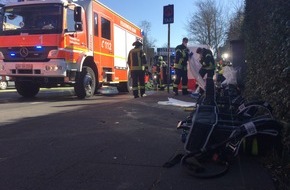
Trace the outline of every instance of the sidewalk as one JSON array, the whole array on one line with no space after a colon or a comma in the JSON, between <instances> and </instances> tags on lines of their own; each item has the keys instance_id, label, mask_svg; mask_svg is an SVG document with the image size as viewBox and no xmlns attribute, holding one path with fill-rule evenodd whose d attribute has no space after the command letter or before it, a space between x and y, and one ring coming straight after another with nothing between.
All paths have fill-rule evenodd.
<instances>
[{"instance_id":1,"label":"sidewalk","mask_svg":"<svg viewBox=\"0 0 290 190\"><path fill-rule=\"evenodd\" d=\"M215 189L225 190L274 190L275 188L270 175L262 165L258 162L257 158L250 156L242 155L238 155L236 159L231 164L228 172L223 176L215 178L207 179L199 179L189 175L185 173L180 164L175 165L171 168L162 168L160 172L160 176L158 180L158 184L152 189L161 190L173 189L180 190L178 189L187 190L217 190ZM193 102L189 95L184 96L182 95L175 96L171 93L167 93L167 91L160 91L155 93L154 93L145 98L139 101L146 102L146 104L153 104L159 101L165 101L169 98L173 98L179 100L187 102ZM173 156L179 153L184 153L183 145L180 139L181 131L177 131L176 136L169 139L176 146L171 146L171 156L168 152L168 160L163 160L166 162ZM164 109L173 110L179 113L176 119L176 123L171 124L172 130L176 125L178 120L185 119L189 114L189 112L184 111L184 108L174 106L166 105L158 105L160 109ZM164 155L159 153L162 158L164 159ZM181 119L179 115L183 115ZM176 114L172 114L173 117Z\"/></svg>"}]
</instances>

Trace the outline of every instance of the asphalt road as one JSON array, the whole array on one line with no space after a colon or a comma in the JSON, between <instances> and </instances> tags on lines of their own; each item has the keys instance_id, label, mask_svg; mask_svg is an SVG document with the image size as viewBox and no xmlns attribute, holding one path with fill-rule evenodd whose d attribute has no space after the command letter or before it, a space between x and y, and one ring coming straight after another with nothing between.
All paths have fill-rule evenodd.
<instances>
[{"instance_id":1,"label":"asphalt road","mask_svg":"<svg viewBox=\"0 0 290 190\"><path fill-rule=\"evenodd\" d=\"M198 179L184 173L180 164L168 169L161 166L176 154L183 152L183 145L180 140L180 131L176 130L177 121L185 118L189 113L179 107L159 105L157 101L166 101L171 95L166 92L148 92L148 97L133 99L132 95L124 94L109 96L96 96L88 100L79 100L73 96L70 89L53 91L41 91L36 98L29 100L23 99L13 91L0 93L0 190L171 190L212 190L221 189L230 190L234 189L243 190L273 190L274 186L270 176L260 164L253 157L238 156L232 164L228 173L222 177L210 179ZM189 97L179 96L175 98L185 101L192 101Z\"/></svg>"}]
</instances>

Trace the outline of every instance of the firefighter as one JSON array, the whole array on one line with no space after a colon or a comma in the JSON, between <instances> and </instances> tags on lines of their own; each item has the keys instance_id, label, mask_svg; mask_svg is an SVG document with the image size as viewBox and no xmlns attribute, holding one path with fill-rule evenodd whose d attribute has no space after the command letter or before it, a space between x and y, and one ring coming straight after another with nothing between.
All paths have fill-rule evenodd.
<instances>
[{"instance_id":1,"label":"firefighter","mask_svg":"<svg viewBox=\"0 0 290 190\"><path fill-rule=\"evenodd\" d=\"M164 90L165 86L164 85L166 81L167 77L166 75L167 65L165 61L164 61L162 56L159 56L158 59L159 60L155 63L154 63L152 71L157 75L158 79L158 84L160 89L163 90Z\"/></svg>"},{"instance_id":2,"label":"firefighter","mask_svg":"<svg viewBox=\"0 0 290 190\"><path fill-rule=\"evenodd\" d=\"M216 68L216 83L218 87L221 87L221 83L225 80L225 77L223 75L223 71L224 71L223 67L226 66L226 62L221 59L218 63L217 61Z\"/></svg>"},{"instance_id":3,"label":"firefighter","mask_svg":"<svg viewBox=\"0 0 290 190\"><path fill-rule=\"evenodd\" d=\"M199 73L203 79L206 74L208 79L213 79L213 77L215 73L215 61L211 50L204 48L199 48L201 47L197 48L196 53L198 53L200 56L200 62L202 66L199 72ZM200 94L203 94L204 92L201 88Z\"/></svg>"},{"instance_id":4,"label":"firefighter","mask_svg":"<svg viewBox=\"0 0 290 190\"><path fill-rule=\"evenodd\" d=\"M139 39L137 39L132 45L132 46L136 46L132 49L131 49L128 55L128 64L130 69L132 81L132 89L134 97L135 98L139 98L139 89L140 91L140 95L142 98L145 94L145 67L147 62L146 57L146 55L142 48L143 44L141 40Z\"/></svg>"},{"instance_id":5,"label":"firefighter","mask_svg":"<svg viewBox=\"0 0 290 190\"><path fill-rule=\"evenodd\" d=\"M175 48L175 52L176 56L174 66L176 77L173 84L173 91L175 95L178 95L178 86L182 78L182 94L184 95L188 94L187 87L188 80L187 71L187 63L190 55L192 55L192 53L189 54L189 49L187 48L188 38L183 38L182 43L183 44L179 45Z\"/></svg>"},{"instance_id":6,"label":"firefighter","mask_svg":"<svg viewBox=\"0 0 290 190\"><path fill-rule=\"evenodd\" d=\"M207 73L207 78L213 78L215 71L215 61L212 53L211 50L204 48L197 48L196 53L200 54L200 62L202 66L199 72L199 73L203 78Z\"/></svg>"}]
</instances>

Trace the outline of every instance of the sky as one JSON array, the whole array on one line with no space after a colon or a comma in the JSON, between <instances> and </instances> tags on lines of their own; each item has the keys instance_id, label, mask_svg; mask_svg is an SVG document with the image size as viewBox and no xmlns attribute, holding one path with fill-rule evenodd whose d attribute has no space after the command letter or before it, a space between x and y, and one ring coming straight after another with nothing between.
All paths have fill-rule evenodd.
<instances>
[{"instance_id":1,"label":"sky","mask_svg":"<svg viewBox=\"0 0 290 190\"><path fill-rule=\"evenodd\" d=\"M183 37L187 37L186 24L191 15L194 14L195 4L193 3L197 0L142 0L144 1L128 0L119 1L115 0L99 0L99 1L119 14L140 27L142 21L147 20L151 25L151 30L148 35L151 40L156 40L155 45L156 48L161 47L166 47L168 40L168 24L163 24L163 7L173 3L174 6L174 23L170 24L170 46L175 47L181 43ZM213 0L217 2L217 5L222 6L227 10L232 11L239 0Z\"/></svg>"}]
</instances>

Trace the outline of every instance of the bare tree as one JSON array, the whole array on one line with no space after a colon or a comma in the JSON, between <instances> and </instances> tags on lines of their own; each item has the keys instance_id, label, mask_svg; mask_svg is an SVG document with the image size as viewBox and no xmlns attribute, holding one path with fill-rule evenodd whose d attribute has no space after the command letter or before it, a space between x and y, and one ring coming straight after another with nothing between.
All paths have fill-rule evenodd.
<instances>
[{"instance_id":1,"label":"bare tree","mask_svg":"<svg viewBox=\"0 0 290 190\"><path fill-rule=\"evenodd\" d=\"M242 27L244 20L244 1L242 0L237 0L234 4L232 1L231 7L233 8L233 12L230 18L229 17L228 28L226 34L226 39L224 45L221 47L219 47L219 51L222 55L224 52L228 52L230 51L230 47L231 41L235 40L239 40L243 39Z\"/></svg>"},{"instance_id":2,"label":"bare tree","mask_svg":"<svg viewBox=\"0 0 290 190\"><path fill-rule=\"evenodd\" d=\"M214 0L201 0L195 3L197 11L192 15L188 21L187 30L188 28L190 40L197 42L197 43L210 45L215 51L214 53L216 54L219 46L221 46L224 42L226 35L227 26L226 25L226 20L222 11L222 6L218 7Z\"/></svg>"},{"instance_id":3,"label":"bare tree","mask_svg":"<svg viewBox=\"0 0 290 190\"><path fill-rule=\"evenodd\" d=\"M151 27L151 23L145 20L141 22L140 27L142 29L143 33L143 46L145 50L151 48L155 46L154 44L156 41L155 39L151 39L150 37Z\"/></svg>"},{"instance_id":4,"label":"bare tree","mask_svg":"<svg viewBox=\"0 0 290 190\"><path fill-rule=\"evenodd\" d=\"M237 7L233 16L230 20L230 25L227 34L227 39L228 41L240 39L242 34L242 26L244 19L244 8L242 4L240 7Z\"/></svg>"},{"instance_id":5,"label":"bare tree","mask_svg":"<svg viewBox=\"0 0 290 190\"><path fill-rule=\"evenodd\" d=\"M154 44L156 41L155 39L151 39L150 36L151 27L151 23L145 20L141 22L140 27L143 31L143 48L147 56L147 60L150 66L151 65L153 64L154 54Z\"/></svg>"}]
</instances>

